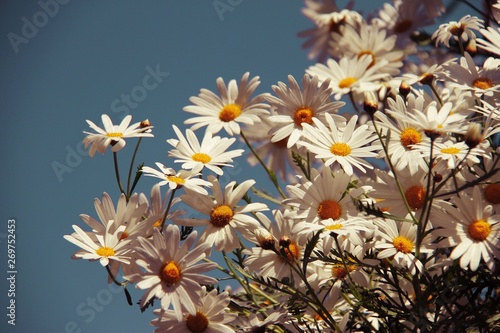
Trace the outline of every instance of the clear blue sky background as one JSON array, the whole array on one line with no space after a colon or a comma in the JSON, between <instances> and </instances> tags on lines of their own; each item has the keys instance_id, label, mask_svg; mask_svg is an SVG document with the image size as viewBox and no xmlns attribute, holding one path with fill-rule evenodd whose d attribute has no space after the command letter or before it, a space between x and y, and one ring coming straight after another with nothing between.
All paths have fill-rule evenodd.
<instances>
[{"instance_id":1,"label":"clear blue sky background","mask_svg":"<svg viewBox=\"0 0 500 333\"><path fill-rule=\"evenodd\" d=\"M119 193L113 173L112 154L98 155L92 159L84 155L81 149L82 131L88 129L85 119L100 122L100 114L107 113L116 122L126 113L131 114L135 122L149 117L154 127L155 138L144 140L137 160L152 166L156 160L174 166L166 157L169 147L165 140L173 137L172 124L181 125L190 115L182 111L190 96L197 95L200 88L215 89L215 79L221 75L226 81L240 78L245 71L261 76L262 83L258 92L271 91L270 87L291 74L300 79L312 62L308 61L297 33L312 26L301 14L302 1L273 1L223 0L219 2L238 4L219 16L212 1L136 1L127 0L89 1L64 0L52 17L41 15L42 7L37 1L4 1L0 6L0 110L2 143L0 147L1 166L0 235L1 258L0 284L0 332L146 332L152 330L148 322L154 317L150 312L140 313L138 306L127 306L123 293L108 288L106 272L99 264L69 259L78 248L63 239L63 235L72 233L71 224L84 225L78 214L85 213L96 217L93 200L107 190L116 202ZM6 226L8 219L16 219L16 326L7 325L7 290ZM170 73L131 108L120 101L122 94L138 93L149 68ZM15 48L9 40L9 32L22 36L25 20L38 22L37 32L24 29L30 36ZM256 168L235 176L239 182L252 177L265 183L266 177ZM142 180L138 190L148 193L155 180L148 178ZM126 161L134 145L132 140L121 155L121 161ZM65 172L57 176L53 165L66 167ZM130 290L135 302L142 295L142 291ZM96 298L97 305L94 309L86 302Z\"/></svg>"}]
</instances>

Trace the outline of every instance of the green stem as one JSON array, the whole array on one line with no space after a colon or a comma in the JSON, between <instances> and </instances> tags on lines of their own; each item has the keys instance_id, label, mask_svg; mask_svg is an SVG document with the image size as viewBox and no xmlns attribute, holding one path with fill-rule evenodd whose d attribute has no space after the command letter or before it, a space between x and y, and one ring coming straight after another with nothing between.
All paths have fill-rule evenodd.
<instances>
[{"instance_id":1,"label":"green stem","mask_svg":"<svg viewBox=\"0 0 500 333\"><path fill-rule=\"evenodd\" d=\"M177 189L178 188L174 189L173 189L170 196L169 201L162 219L160 230L163 231L164 223L165 225L166 218L171 207L174 197L175 193Z\"/></svg>"},{"instance_id":2,"label":"green stem","mask_svg":"<svg viewBox=\"0 0 500 333\"><path fill-rule=\"evenodd\" d=\"M116 152L113 152L114 164L115 173L118 185L121 193L126 194L124 190L123 189L120 178L118 165L117 154Z\"/></svg>"},{"instance_id":3,"label":"green stem","mask_svg":"<svg viewBox=\"0 0 500 333\"><path fill-rule=\"evenodd\" d=\"M142 139L142 137L139 137L139 139L135 148L131 161L129 168L127 183L127 193L126 191L127 200L127 202L131 195L130 185L132 170L137 152Z\"/></svg>"}]
</instances>

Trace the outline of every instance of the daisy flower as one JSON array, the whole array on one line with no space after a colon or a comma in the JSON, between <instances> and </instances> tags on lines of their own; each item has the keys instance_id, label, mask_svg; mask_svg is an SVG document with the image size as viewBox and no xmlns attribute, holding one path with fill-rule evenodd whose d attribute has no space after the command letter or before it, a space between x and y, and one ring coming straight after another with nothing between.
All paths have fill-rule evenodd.
<instances>
[{"instance_id":1,"label":"daisy flower","mask_svg":"<svg viewBox=\"0 0 500 333\"><path fill-rule=\"evenodd\" d=\"M140 122L134 124L129 127L132 117L128 114L119 125L114 125L108 115L104 114L101 117L104 129L99 127L89 120L86 120L89 126L97 133L93 133L84 131L85 134L89 134L83 140L85 150L90 146L89 154L92 158L97 150L102 155L111 144L112 147L112 151L117 152L123 148L126 144L125 138L140 137L153 137L153 134L145 132L152 128L151 126L142 127Z\"/></svg>"},{"instance_id":2,"label":"daisy flower","mask_svg":"<svg viewBox=\"0 0 500 333\"><path fill-rule=\"evenodd\" d=\"M500 28L487 27L486 29L481 29L480 32L486 40L485 39L477 38L476 41L480 48L500 56Z\"/></svg>"},{"instance_id":3,"label":"daisy flower","mask_svg":"<svg viewBox=\"0 0 500 333\"><path fill-rule=\"evenodd\" d=\"M217 283L217 279L201 274L215 268L217 263L197 263L205 257L205 253L209 247L206 243L201 243L190 249L195 243L197 232L193 231L180 246L180 232L178 226L169 224L162 234L158 229L154 228L152 239L138 238L141 246L138 250L140 257L136 263L144 270L140 273L125 276L126 279L136 284L137 289L147 289L140 301L140 306L143 307L154 297L161 299L162 308L167 309L172 305L176 317L180 322L183 317L183 312L196 313L196 304L199 300L203 284L209 285Z\"/></svg>"},{"instance_id":4,"label":"daisy flower","mask_svg":"<svg viewBox=\"0 0 500 333\"><path fill-rule=\"evenodd\" d=\"M308 57L311 60L316 58L318 62L322 62L329 56L328 51L331 38L331 33L335 31L340 32L345 25L353 25L363 20L362 16L355 11L351 11L353 3L348 4L346 9L339 10L335 0L328 0L319 2L314 0L305 0L306 7L302 9L302 13L316 25L312 28L301 32L297 36L309 39L303 43L302 48L311 48Z\"/></svg>"},{"instance_id":5,"label":"daisy flower","mask_svg":"<svg viewBox=\"0 0 500 333\"><path fill-rule=\"evenodd\" d=\"M442 143L440 142L433 142L433 151L432 155L436 162L442 161L442 162L446 163L448 169L456 169L466 158L466 163L470 166L480 162L478 156L486 156L484 150L478 147L470 149L465 142L455 142L448 140ZM415 150L420 151L424 157L430 157L431 149L430 141L426 143L423 143L413 146Z\"/></svg>"},{"instance_id":6,"label":"daisy flower","mask_svg":"<svg viewBox=\"0 0 500 333\"><path fill-rule=\"evenodd\" d=\"M200 290L200 301L196 304L194 312L187 312L183 314L182 320L178 320L175 312L171 310L167 310L163 308L154 310L154 314L159 317L151 321L152 326L157 327L154 332L164 332L181 333L190 332L199 333L203 332L212 333L226 333L235 332L227 324L234 321L236 314L227 312L230 299L229 295L226 291L218 294L216 288L207 293L205 285Z\"/></svg>"},{"instance_id":7,"label":"daisy flower","mask_svg":"<svg viewBox=\"0 0 500 333\"><path fill-rule=\"evenodd\" d=\"M498 84L500 81L500 60L492 57L487 58L479 70L475 64L471 56L466 52L460 59L460 63L449 63L442 66L448 71L447 78L451 80L450 85L452 87L457 87L465 91L472 91L477 98L481 98L483 95L491 97L492 96L499 91L500 87Z\"/></svg>"},{"instance_id":8,"label":"daisy flower","mask_svg":"<svg viewBox=\"0 0 500 333\"><path fill-rule=\"evenodd\" d=\"M378 129L382 134L387 136L390 130L390 135L387 147L389 158L397 171L408 169L412 175L420 169L427 169L427 164L422 155L418 150L413 149L413 146L420 143L430 141L424 134L423 131L408 123L407 117L395 117L393 121L380 111L376 111L375 116ZM398 94L395 100L390 98L387 101L389 109L387 111L388 113L393 112L404 115L408 113L407 109L419 109L423 108L424 100L423 96L416 97L411 93L407 98L408 108L404 99Z\"/></svg>"},{"instance_id":9,"label":"daisy flower","mask_svg":"<svg viewBox=\"0 0 500 333\"><path fill-rule=\"evenodd\" d=\"M326 121L329 128L316 119L314 119L315 127L304 123L305 136L309 141L300 141L300 145L304 146L311 152L315 154L317 159L325 159L325 165L330 166L335 162L339 163L347 175L351 176L353 173L353 166L361 171L366 172L365 168L373 169L372 165L362 158L378 156L374 151L381 149L379 144L370 144L377 139L368 125L362 125L355 129L358 116L355 115L350 119L345 128L339 129L330 115L326 113Z\"/></svg>"},{"instance_id":10,"label":"daisy flower","mask_svg":"<svg viewBox=\"0 0 500 333\"><path fill-rule=\"evenodd\" d=\"M268 210L267 205L260 203L253 203L237 206L240 201L250 188L255 184L255 180L248 180L241 183L237 186L235 181L229 182L223 192L217 177L210 175L207 180L212 184L211 188L214 199L209 196L194 192L186 188L186 193L180 197L183 202L194 209L208 216L208 218L195 219L189 218L178 218L174 220L176 224L191 226L206 226L200 237L200 241L205 243L210 247L215 244L216 251L224 251L229 252L240 246L240 241L235 231L239 231L244 236L259 226L258 221L246 214L261 211Z\"/></svg>"},{"instance_id":11,"label":"daisy flower","mask_svg":"<svg viewBox=\"0 0 500 333\"><path fill-rule=\"evenodd\" d=\"M404 113L395 112L390 110L387 111L392 117L401 121L406 121L407 124L419 131L423 132L428 136L433 137L442 135L448 132L455 133L463 132L463 128L465 124L465 118L463 115L451 113L453 106L454 105L450 102L445 103L441 108L437 109L437 103L434 101L427 105L424 110L414 109L410 112Z\"/></svg>"},{"instance_id":12,"label":"daisy flower","mask_svg":"<svg viewBox=\"0 0 500 333\"><path fill-rule=\"evenodd\" d=\"M310 67L305 72L312 76L317 75L320 83L322 83L326 80L330 80L330 87L337 101L344 95L350 92L361 93L368 91L374 91L380 88L378 81L390 78L388 73L381 73L380 69L388 64L388 61L384 59L372 65L372 56L366 53L360 57L343 57L338 62L332 59L327 60L326 65L322 64L317 64Z\"/></svg>"},{"instance_id":13,"label":"daisy flower","mask_svg":"<svg viewBox=\"0 0 500 333\"><path fill-rule=\"evenodd\" d=\"M333 39L330 44L336 47L332 47L334 55L338 58L345 57L360 57L368 54L371 58L371 66L384 59L387 61L387 65L378 69L382 72L394 75L399 74L399 69L404 65L401 61L404 57L404 51L395 49L397 35L387 36L387 31L375 25L370 25L363 23L356 29L352 26L347 25L341 34L333 33Z\"/></svg>"},{"instance_id":14,"label":"daisy flower","mask_svg":"<svg viewBox=\"0 0 500 333\"><path fill-rule=\"evenodd\" d=\"M417 225L409 222L398 222L388 219L377 219L375 222L378 228L376 234L379 239L373 247L378 250L377 258L380 259L390 258L396 266L409 268L411 274L415 274L417 270L423 273L423 265L414 254L416 250ZM419 253L432 252L431 248L426 250L425 245L430 245L432 240L429 234L422 241L422 245Z\"/></svg>"},{"instance_id":15,"label":"daisy flower","mask_svg":"<svg viewBox=\"0 0 500 333\"><path fill-rule=\"evenodd\" d=\"M433 223L441 228L434 231L434 235L446 238L438 244L441 246L454 248L449 257L454 260L460 259L460 265L463 270L469 268L473 271L477 270L481 257L491 271L495 272L495 258L500 259L500 215L492 215L492 206L488 205L484 202L478 187L473 188L472 197L464 193L459 197L453 197L450 201L454 204L442 203L442 207L447 214L440 219L436 219Z\"/></svg>"},{"instance_id":16,"label":"daisy flower","mask_svg":"<svg viewBox=\"0 0 500 333\"><path fill-rule=\"evenodd\" d=\"M329 87L329 79L325 80L321 85L318 85L318 76L312 78L306 74L302 80L302 92L297 82L290 74L288 77L288 86L281 82L276 86L272 87L277 97L272 96L268 97L268 101L275 110L277 114L269 116L268 120L276 125L269 131L272 136L271 142L277 142L283 140L287 140L287 148L291 148L301 137L303 133L302 123L313 124L313 118L324 119L324 113L332 114L337 113L339 108L346 104L343 102L330 102L331 89ZM333 117L338 117L340 121L340 116L333 115Z\"/></svg>"},{"instance_id":17,"label":"daisy flower","mask_svg":"<svg viewBox=\"0 0 500 333\"><path fill-rule=\"evenodd\" d=\"M453 21L439 25L439 27L433 34L431 38L435 40L435 44L437 47L438 43L443 43L446 47L450 48L449 41L452 37L460 42L467 42L469 38L474 40L476 36L472 30L478 30L483 28L484 20L478 18L478 17L467 15L463 17L457 22Z\"/></svg>"},{"instance_id":18,"label":"daisy flower","mask_svg":"<svg viewBox=\"0 0 500 333\"><path fill-rule=\"evenodd\" d=\"M241 252L247 255L243 265L250 270L256 272L261 276L266 278L271 277L280 280L286 277L291 278L299 285L301 278L289 267L289 263L284 258L285 255L289 262L300 261L303 259L304 248L307 240L305 236L309 236L322 228L311 223L305 222L294 222L287 211L283 212L276 210L272 212L276 223L272 223L264 214L258 213L259 220L268 228L268 232L275 241L273 242L267 242L256 247L247 248Z\"/></svg>"},{"instance_id":19,"label":"daisy flower","mask_svg":"<svg viewBox=\"0 0 500 333\"><path fill-rule=\"evenodd\" d=\"M207 195L209 193L201 186L211 186L211 183L202 179L198 178L199 173L193 173L192 171L182 170L175 172L174 169L165 167L162 163L156 162L157 167L162 171L159 171L150 167L144 166L141 170L146 176L150 176L162 179L162 181L158 183L161 186L168 184L170 189L172 190L184 187L198 193Z\"/></svg>"},{"instance_id":20,"label":"daisy flower","mask_svg":"<svg viewBox=\"0 0 500 333\"><path fill-rule=\"evenodd\" d=\"M183 163L181 168L190 170L194 173L198 173L205 167L218 175L223 175L221 167L226 166L231 167L232 158L241 156L244 150L240 149L226 151L229 147L237 139L233 138L222 138L218 136L212 137L212 132L206 131L203 139L200 145L196 136L192 130L186 129L186 138L182 133L177 126L173 125L174 131L179 139L170 139L166 141L175 148L168 152L168 156L178 158L173 162L178 163Z\"/></svg>"},{"instance_id":21,"label":"daisy flower","mask_svg":"<svg viewBox=\"0 0 500 333\"><path fill-rule=\"evenodd\" d=\"M258 76L253 78L249 81L249 74L247 71L243 76L238 86L235 80L231 80L226 88L226 86L223 79L219 77L216 81L218 90L220 97L206 89L201 89L200 94L196 97L191 97L189 101L195 105L185 106L184 111L199 115L185 121L184 124L194 124L191 128L192 131L207 125L207 131L214 134L224 128L230 136L240 133L240 127L239 123L250 125L260 122L260 117L268 113L268 104L262 103L267 94L261 94L251 99L251 96L260 83Z\"/></svg>"},{"instance_id":22,"label":"daisy flower","mask_svg":"<svg viewBox=\"0 0 500 333\"><path fill-rule=\"evenodd\" d=\"M121 237L125 229L124 225L114 229L114 224L110 221L103 232L96 232L88 233L84 231L76 225L72 225L75 232L71 235L65 235L64 239L82 248L71 257L74 259L85 259L93 261L98 260L102 266L107 266L110 262L110 260L116 260L128 264L130 258L126 253L131 249L127 247L130 241L128 240L120 241Z\"/></svg>"}]
</instances>

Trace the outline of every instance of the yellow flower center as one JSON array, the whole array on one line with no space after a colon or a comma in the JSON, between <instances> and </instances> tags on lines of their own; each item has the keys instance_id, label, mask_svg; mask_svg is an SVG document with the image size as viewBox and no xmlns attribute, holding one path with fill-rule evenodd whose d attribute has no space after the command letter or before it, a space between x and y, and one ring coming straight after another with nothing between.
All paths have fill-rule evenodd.
<instances>
[{"instance_id":1,"label":"yellow flower center","mask_svg":"<svg viewBox=\"0 0 500 333\"><path fill-rule=\"evenodd\" d=\"M469 225L468 229L468 233L470 237L471 238L475 241L482 241L486 240L489 235L491 231L491 227L489 223L488 222L481 219L475 221Z\"/></svg>"},{"instance_id":2,"label":"yellow flower center","mask_svg":"<svg viewBox=\"0 0 500 333\"><path fill-rule=\"evenodd\" d=\"M177 176L167 176L166 179L171 182L174 182L179 185L178 187L182 186L185 182L185 179L182 178Z\"/></svg>"},{"instance_id":3,"label":"yellow flower center","mask_svg":"<svg viewBox=\"0 0 500 333\"><path fill-rule=\"evenodd\" d=\"M346 156L350 154L351 150L350 146L348 144L344 143L334 143L330 148L331 153L338 156Z\"/></svg>"},{"instance_id":4,"label":"yellow flower center","mask_svg":"<svg viewBox=\"0 0 500 333\"><path fill-rule=\"evenodd\" d=\"M413 24L412 20L406 19L397 23L394 28L394 32L397 33L402 33L407 31L411 28Z\"/></svg>"},{"instance_id":5,"label":"yellow flower center","mask_svg":"<svg viewBox=\"0 0 500 333\"><path fill-rule=\"evenodd\" d=\"M211 161L211 157L208 155L204 153L195 153L192 157L193 160L197 162L201 162L201 163L205 164Z\"/></svg>"},{"instance_id":6,"label":"yellow flower center","mask_svg":"<svg viewBox=\"0 0 500 333\"><path fill-rule=\"evenodd\" d=\"M102 247L96 250L96 254L102 257L107 257L114 256L115 254L115 252L113 248L107 247Z\"/></svg>"},{"instance_id":7,"label":"yellow flower center","mask_svg":"<svg viewBox=\"0 0 500 333\"><path fill-rule=\"evenodd\" d=\"M159 273L159 278L169 286L171 286L177 283L181 280L181 272L179 267L176 262L172 261L171 261L163 265L163 266Z\"/></svg>"},{"instance_id":8,"label":"yellow flower center","mask_svg":"<svg viewBox=\"0 0 500 333\"><path fill-rule=\"evenodd\" d=\"M212 209L210 213L210 222L216 227L222 228L223 227L230 223L234 214L232 208L226 205L221 205Z\"/></svg>"},{"instance_id":9,"label":"yellow flower center","mask_svg":"<svg viewBox=\"0 0 500 333\"><path fill-rule=\"evenodd\" d=\"M153 227L160 227L162 222L162 218L158 219L153 225Z\"/></svg>"},{"instance_id":10,"label":"yellow flower center","mask_svg":"<svg viewBox=\"0 0 500 333\"><path fill-rule=\"evenodd\" d=\"M119 132L109 132L111 133L106 133L107 138L108 137L115 138L119 138L123 137L123 133Z\"/></svg>"},{"instance_id":11,"label":"yellow flower center","mask_svg":"<svg viewBox=\"0 0 500 333\"><path fill-rule=\"evenodd\" d=\"M288 259L288 260L293 262L295 259L299 259L300 249L296 242L293 241L292 240L288 246L289 247L283 247L285 253Z\"/></svg>"},{"instance_id":12,"label":"yellow flower center","mask_svg":"<svg viewBox=\"0 0 500 333\"><path fill-rule=\"evenodd\" d=\"M490 184L485 187L484 190L483 194L486 201L491 204L496 205L496 204L500 204L500 184L496 183L494 184Z\"/></svg>"},{"instance_id":13,"label":"yellow flower center","mask_svg":"<svg viewBox=\"0 0 500 333\"><path fill-rule=\"evenodd\" d=\"M415 210L415 211L423 207L425 200L426 196L426 192L424 188L420 185L415 185L408 188L405 192L405 197L411 209Z\"/></svg>"},{"instance_id":14,"label":"yellow flower center","mask_svg":"<svg viewBox=\"0 0 500 333\"><path fill-rule=\"evenodd\" d=\"M235 104L229 104L225 106L222 109L219 114L219 119L224 122L228 122L232 121L236 118L241 114L241 108L239 105Z\"/></svg>"},{"instance_id":15,"label":"yellow flower center","mask_svg":"<svg viewBox=\"0 0 500 333\"><path fill-rule=\"evenodd\" d=\"M338 83L339 88L345 89L343 88L348 88L357 81L357 79L353 77L347 77L343 79Z\"/></svg>"},{"instance_id":16,"label":"yellow flower center","mask_svg":"<svg viewBox=\"0 0 500 333\"><path fill-rule=\"evenodd\" d=\"M398 251L406 254L410 253L413 249L414 245L412 241L406 237L402 236L397 237L393 239L393 244L394 248L398 250Z\"/></svg>"},{"instance_id":17,"label":"yellow flower center","mask_svg":"<svg viewBox=\"0 0 500 333\"><path fill-rule=\"evenodd\" d=\"M352 265L348 266L346 270L346 268L345 266L341 264L337 264L332 267L332 277L336 279L343 279L347 276L348 272L351 272L355 270L356 266Z\"/></svg>"},{"instance_id":18,"label":"yellow flower center","mask_svg":"<svg viewBox=\"0 0 500 333\"><path fill-rule=\"evenodd\" d=\"M318 214L318 215L322 220L331 218L334 220L336 220L341 216L342 212L342 208L337 201L333 200L323 200L319 205L317 210Z\"/></svg>"},{"instance_id":19,"label":"yellow flower center","mask_svg":"<svg viewBox=\"0 0 500 333\"><path fill-rule=\"evenodd\" d=\"M488 78L477 78L472 82L472 86L473 86L480 89L485 90L494 86L494 84L492 80Z\"/></svg>"},{"instance_id":20,"label":"yellow flower center","mask_svg":"<svg viewBox=\"0 0 500 333\"><path fill-rule=\"evenodd\" d=\"M369 68L376 64L377 60L376 61L376 56L372 51L368 50L363 50L358 53L358 59L362 57L364 55L370 55L372 59L372 60L368 67Z\"/></svg>"},{"instance_id":21,"label":"yellow flower center","mask_svg":"<svg viewBox=\"0 0 500 333\"><path fill-rule=\"evenodd\" d=\"M186 325L189 331L193 333L201 333L205 331L208 327L209 321L205 314L204 314L200 312L198 310L194 316L190 314L186 317Z\"/></svg>"},{"instance_id":22,"label":"yellow flower center","mask_svg":"<svg viewBox=\"0 0 500 333\"><path fill-rule=\"evenodd\" d=\"M441 153L446 154L456 155L456 154L460 153L460 149L455 147L447 147L442 149L441 148Z\"/></svg>"},{"instance_id":23,"label":"yellow flower center","mask_svg":"<svg viewBox=\"0 0 500 333\"><path fill-rule=\"evenodd\" d=\"M400 138L400 142L404 147L409 149L411 145L417 144L421 142L421 133L416 130L415 128L409 127L410 128L405 128L402 132L401 130Z\"/></svg>"},{"instance_id":24,"label":"yellow flower center","mask_svg":"<svg viewBox=\"0 0 500 333\"><path fill-rule=\"evenodd\" d=\"M302 123L312 124L313 122L312 118L314 117L314 112L311 108L307 107L301 107L295 111L294 118L294 123L298 126L302 126Z\"/></svg>"},{"instance_id":25,"label":"yellow flower center","mask_svg":"<svg viewBox=\"0 0 500 333\"><path fill-rule=\"evenodd\" d=\"M334 224L326 226L325 227L326 230L337 230L342 228L343 226L343 224L339 223L338 224Z\"/></svg>"}]
</instances>

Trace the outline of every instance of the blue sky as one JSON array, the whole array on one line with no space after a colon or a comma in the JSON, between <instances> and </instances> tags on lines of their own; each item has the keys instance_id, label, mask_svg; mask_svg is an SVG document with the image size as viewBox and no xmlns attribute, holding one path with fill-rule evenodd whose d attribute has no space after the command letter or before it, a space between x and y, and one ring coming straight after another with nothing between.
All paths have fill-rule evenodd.
<instances>
[{"instance_id":1,"label":"blue sky","mask_svg":"<svg viewBox=\"0 0 500 333\"><path fill-rule=\"evenodd\" d=\"M201 88L215 90L215 78L238 79L246 72L260 76L262 83L258 92L270 91L271 86L291 74L300 79L305 69L313 63L308 61L297 33L310 27L310 22L301 15L302 2L281 0L269 1L230 0L210 1L146 1L117 0L99 1L40 0L2 2L0 14L0 31L4 36L0 45L0 115L2 124L1 218L0 238L2 253L6 252L6 226L9 219L15 219L16 249L16 326L7 325L4 312L0 324L1 332L150 332L151 311L141 314L137 306L128 307L122 292L108 286L106 272L99 264L69 259L78 248L63 239L63 235L72 233L71 224L83 225L78 214L85 213L96 217L92 200L106 191L117 201L119 191L114 178L112 156L109 152L91 159L83 151L81 142L87 129L86 118L99 123L101 114L106 113L116 122L126 114L132 115L134 122L149 118L154 126L155 139L144 139L137 160L151 166L157 161L173 164L165 158L169 147L165 140L173 137L172 124L180 125L189 115L181 110ZM8 307L6 260L2 255L1 288L1 309ZM252 177L263 182L268 181L260 169L255 168L233 176L238 182ZM155 180L143 179L137 190L148 193ZM131 141L120 156L123 168L135 143ZM143 292L131 290L135 302ZM214 8L214 3L225 4L227 10Z\"/></svg>"}]
</instances>

